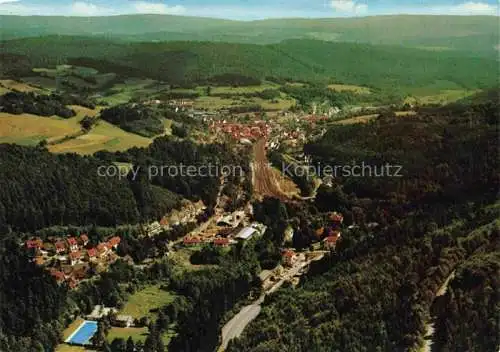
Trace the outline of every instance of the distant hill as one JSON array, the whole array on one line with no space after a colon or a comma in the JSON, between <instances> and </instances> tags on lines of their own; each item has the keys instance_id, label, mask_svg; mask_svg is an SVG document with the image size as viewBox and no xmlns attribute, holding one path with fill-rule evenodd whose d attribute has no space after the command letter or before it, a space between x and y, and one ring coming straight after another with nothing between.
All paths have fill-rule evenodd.
<instances>
[{"instance_id":1,"label":"distant hill","mask_svg":"<svg viewBox=\"0 0 500 352\"><path fill-rule=\"evenodd\" d=\"M289 39L315 39L327 41L398 45L425 48L429 50L466 50L475 55L494 55L496 51L495 47L498 43L498 18L491 16L420 16L414 15L380 16L357 18L297 19L276 19L245 22L206 18L164 15L125 15L106 17L57 17L33 16L29 17L11 16L0 16L0 39L10 39L57 34L60 35L99 36L130 41L175 41L179 40L216 41L239 43L264 44L276 43Z\"/></svg>"},{"instance_id":2,"label":"distant hill","mask_svg":"<svg viewBox=\"0 0 500 352\"><path fill-rule=\"evenodd\" d=\"M432 51L402 47L351 43L335 43L316 40L289 40L276 44L263 45L247 44L199 42L127 43L92 37L50 36L46 37L11 40L2 42L2 75L11 78L25 77L31 67L52 67L59 64L69 64L94 68L101 72L123 72L123 76L142 76L177 84L192 83L206 84L211 77L226 73L236 73L260 79L272 77L294 81L321 82L325 83L334 82L359 85L388 90L404 90L430 87L438 91L442 89L473 89L490 87L497 85L497 76L490 74L497 71L498 63L495 59L472 57L461 51Z\"/></svg>"}]
</instances>

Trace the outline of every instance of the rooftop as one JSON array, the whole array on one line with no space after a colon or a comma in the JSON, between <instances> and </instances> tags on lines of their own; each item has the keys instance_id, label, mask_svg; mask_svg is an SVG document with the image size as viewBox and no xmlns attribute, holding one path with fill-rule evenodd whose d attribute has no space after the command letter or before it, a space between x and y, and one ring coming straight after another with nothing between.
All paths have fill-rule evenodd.
<instances>
[{"instance_id":1,"label":"rooftop","mask_svg":"<svg viewBox=\"0 0 500 352\"><path fill-rule=\"evenodd\" d=\"M255 228L251 227L245 227L239 231L235 237L239 239L244 239L244 240L248 239L256 233L257 231Z\"/></svg>"}]
</instances>

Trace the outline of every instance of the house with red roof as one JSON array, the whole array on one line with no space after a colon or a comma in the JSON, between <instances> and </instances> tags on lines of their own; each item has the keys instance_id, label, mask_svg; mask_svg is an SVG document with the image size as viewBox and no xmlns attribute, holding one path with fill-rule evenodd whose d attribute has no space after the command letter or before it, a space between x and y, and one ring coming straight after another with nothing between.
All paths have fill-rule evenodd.
<instances>
[{"instance_id":1,"label":"house with red roof","mask_svg":"<svg viewBox=\"0 0 500 352\"><path fill-rule=\"evenodd\" d=\"M68 280L68 285L70 289L73 289L77 287L79 283L79 281L73 277L70 277Z\"/></svg>"},{"instance_id":2,"label":"house with red roof","mask_svg":"<svg viewBox=\"0 0 500 352\"><path fill-rule=\"evenodd\" d=\"M62 272L55 269L52 269L50 272L51 276L55 278L55 280L59 283L63 282L65 279L65 274Z\"/></svg>"},{"instance_id":3,"label":"house with red roof","mask_svg":"<svg viewBox=\"0 0 500 352\"><path fill-rule=\"evenodd\" d=\"M101 243L97 245L97 250L99 257L103 257L104 256L108 253L109 249L107 245L108 244Z\"/></svg>"},{"instance_id":4,"label":"house with red roof","mask_svg":"<svg viewBox=\"0 0 500 352\"><path fill-rule=\"evenodd\" d=\"M68 237L67 240L68 246L70 251L77 251L79 248L77 240L73 237Z\"/></svg>"},{"instance_id":5,"label":"house with red roof","mask_svg":"<svg viewBox=\"0 0 500 352\"><path fill-rule=\"evenodd\" d=\"M121 241L121 238L117 236L115 236L110 239L109 238L108 245L111 249L112 248L116 249Z\"/></svg>"},{"instance_id":6,"label":"house with red roof","mask_svg":"<svg viewBox=\"0 0 500 352\"><path fill-rule=\"evenodd\" d=\"M188 246L192 246L197 245L201 243L201 240L199 238L193 237L184 237L183 242L184 245Z\"/></svg>"},{"instance_id":7,"label":"house with red roof","mask_svg":"<svg viewBox=\"0 0 500 352\"><path fill-rule=\"evenodd\" d=\"M45 261L43 257L42 256L38 256L34 258L33 261L36 265L40 266L44 265Z\"/></svg>"},{"instance_id":8,"label":"house with red roof","mask_svg":"<svg viewBox=\"0 0 500 352\"><path fill-rule=\"evenodd\" d=\"M80 238L80 242L82 246L86 246L88 244L89 240L89 239L87 234L81 234L79 240Z\"/></svg>"},{"instance_id":9,"label":"house with red roof","mask_svg":"<svg viewBox=\"0 0 500 352\"><path fill-rule=\"evenodd\" d=\"M87 251L87 258L90 260L97 258L98 254L98 252L96 248L92 248L88 250Z\"/></svg>"},{"instance_id":10,"label":"house with red roof","mask_svg":"<svg viewBox=\"0 0 500 352\"><path fill-rule=\"evenodd\" d=\"M82 253L79 251L74 251L69 254L70 264L73 265L77 264L82 257Z\"/></svg>"},{"instance_id":11,"label":"house with red roof","mask_svg":"<svg viewBox=\"0 0 500 352\"><path fill-rule=\"evenodd\" d=\"M167 227L169 224L168 217L164 216L160 221L160 225L164 227Z\"/></svg>"},{"instance_id":12,"label":"house with red roof","mask_svg":"<svg viewBox=\"0 0 500 352\"><path fill-rule=\"evenodd\" d=\"M339 240L340 236L340 232L333 232L330 236L326 237L323 241L323 247L328 250L334 250L336 247L337 241Z\"/></svg>"},{"instance_id":13,"label":"house with red roof","mask_svg":"<svg viewBox=\"0 0 500 352\"><path fill-rule=\"evenodd\" d=\"M341 224L343 223L343 219L344 219L342 214L341 213L333 212L330 216L330 218L334 223Z\"/></svg>"},{"instance_id":14,"label":"house with red roof","mask_svg":"<svg viewBox=\"0 0 500 352\"><path fill-rule=\"evenodd\" d=\"M288 249L284 251L282 255L282 258L284 265L289 266L293 266L297 259L297 256L294 251Z\"/></svg>"},{"instance_id":15,"label":"house with red roof","mask_svg":"<svg viewBox=\"0 0 500 352\"><path fill-rule=\"evenodd\" d=\"M215 246L227 247L230 243L229 239L227 238L215 238L213 242Z\"/></svg>"},{"instance_id":16,"label":"house with red roof","mask_svg":"<svg viewBox=\"0 0 500 352\"><path fill-rule=\"evenodd\" d=\"M61 241L57 241L55 244L56 253L59 254L64 253L66 250L66 246L65 242Z\"/></svg>"},{"instance_id":17,"label":"house with red roof","mask_svg":"<svg viewBox=\"0 0 500 352\"><path fill-rule=\"evenodd\" d=\"M38 250L42 248L43 246L43 241L40 239L31 239L27 241L26 242L26 247L29 249L34 249Z\"/></svg>"}]
</instances>

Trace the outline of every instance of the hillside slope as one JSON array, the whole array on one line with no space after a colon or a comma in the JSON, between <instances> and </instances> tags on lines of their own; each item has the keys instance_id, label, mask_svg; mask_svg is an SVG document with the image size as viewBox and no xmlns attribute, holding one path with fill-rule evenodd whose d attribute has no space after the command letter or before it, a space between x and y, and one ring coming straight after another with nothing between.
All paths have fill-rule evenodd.
<instances>
[{"instance_id":1,"label":"hillside slope","mask_svg":"<svg viewBox=\"0 0 500 352\"><path fill-rule=\"evenodd\" d=\"M498 41L497 19L492 16L425 16L407 15L352 18L298 19L273 19L246 22L194 17L163 15L127 15L107 17L52 17L34 16L30 17L8 16L0 16L1 27L0 38L7 39L49 35L73 35L96 36L135 41L161 41L184 40L218 41L261 44L275 43L288 39L317 39L329 41L358 42L362 43L400 45L442 50L447 49L467 50L474 54L493 55Z\"/></svg>"},{"instance_id":2,"label":"hillside slope","mask_svg":"<svg viewBox=\"0 0 500 352\"><path fill-rule=\"evenodd\" d=\"M466 53L455 51L434 52L410 48L350 43L335 43L316 40L290 40L277 44L264 45L198 42L127 43L96 38L64 36L45 37L10 40L1 43L3 76L16 78L35 74L28 72L34 67L46 67L68 63L81 66L92 65L101 72L116 72L114 68L124 71L126 76L133 72L134 76L140 75L173 83L192 82L203 83L207 78L224 73L237 73L262 79L270 76L293 80L335 82L383 88L406 90L431 86L439 89L482 88L496 85L497 79L491 72L497 72L498 66L495 59L469 57ZM82 63L78 58L89 58L100 61Z\"/></svg>"}]
</instances>

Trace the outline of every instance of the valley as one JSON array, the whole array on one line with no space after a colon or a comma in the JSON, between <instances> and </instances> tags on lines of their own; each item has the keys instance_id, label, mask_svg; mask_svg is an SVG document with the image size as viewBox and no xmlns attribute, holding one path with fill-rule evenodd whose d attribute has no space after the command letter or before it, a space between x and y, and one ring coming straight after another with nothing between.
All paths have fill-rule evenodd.
<instances>
[{"instance_id":1,"label":"valley","mask_svg":"<svg viewBox=\"0 0 500 352\"><path fill-rule=\"evenodd\" d=\"M140 14L78 17L0 15L0 273L0 351L114 352L443 351L498 351L498 288L500 216L498 138L499 106L497 31L495 16L441 16L409 15L243 21L170 15ZM379 173L389 167L399 170L397 174Z\"/></svg>"}]
</instances>

